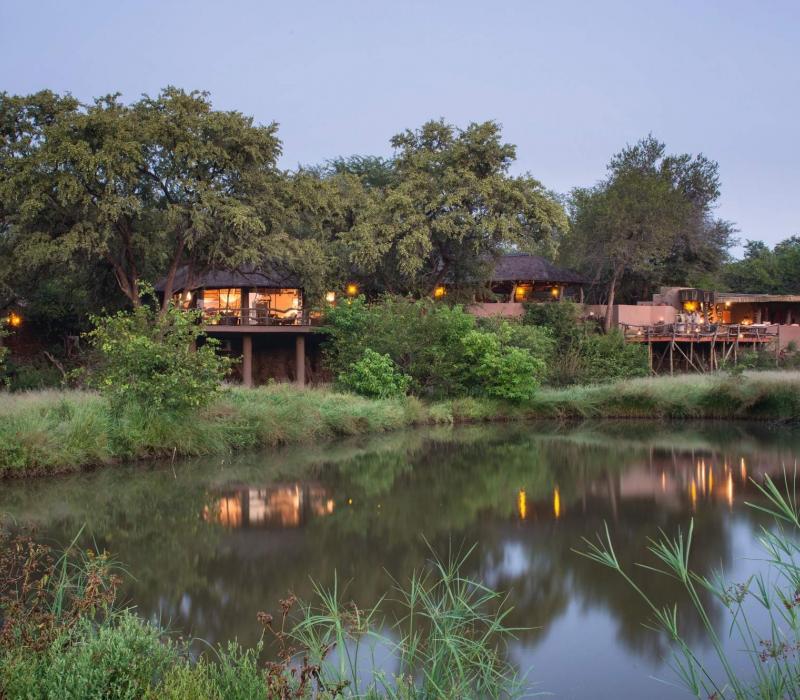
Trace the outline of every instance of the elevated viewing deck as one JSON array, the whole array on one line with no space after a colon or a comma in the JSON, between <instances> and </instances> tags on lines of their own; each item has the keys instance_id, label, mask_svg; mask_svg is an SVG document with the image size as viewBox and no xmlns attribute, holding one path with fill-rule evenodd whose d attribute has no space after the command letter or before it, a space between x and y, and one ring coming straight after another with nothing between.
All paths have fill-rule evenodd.
<instances>
[{"instance_id":1,"label":"elevated viewing deck","mask_svg":"<svg viewBox=\"0 0 800 700\"><path fill-rule=\"evenodd\" d=\"M203 309L203 322L204 330L209 333L255 334L266 333L286 333L293 334L318 332L321 322L320 316L303 310L294 308L286 309L229 308L224 310L210 309Z\"/></svg>"},{"instance_id":2,"label":"elevated viewing deck","mask_svg":"<svg viewBox=\"0 0 800 700\"><path fill-rule=\"evenodd\" d=\"M660 342L723 343L767 343L776 339L778 335L778 326L774 324L726 324L665 323L652 325L637 325L619 324L627 341L654 343Z\"/></svg>"}]
</instances>

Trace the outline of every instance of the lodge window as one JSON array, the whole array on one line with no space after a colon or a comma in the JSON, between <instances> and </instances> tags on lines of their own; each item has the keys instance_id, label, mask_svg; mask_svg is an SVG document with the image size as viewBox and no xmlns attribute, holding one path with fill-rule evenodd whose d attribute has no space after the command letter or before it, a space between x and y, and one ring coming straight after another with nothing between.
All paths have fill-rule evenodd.
<instances>
[{"instance_id":1,"label":"lodge window","mask_svg":"<svg viewBox=\"0 0 800 700\"><path fill-rule=\"evenodd\" d=\"M262 322L267 319L275 319L281 321L293 321L300 316L302 309L302 300L300 290L295 288L282 288L278 289L264 288L257 288L249 293L249 306L251 310L251 316L255 317L255 322Z\"/></svg>"}]
</instances>

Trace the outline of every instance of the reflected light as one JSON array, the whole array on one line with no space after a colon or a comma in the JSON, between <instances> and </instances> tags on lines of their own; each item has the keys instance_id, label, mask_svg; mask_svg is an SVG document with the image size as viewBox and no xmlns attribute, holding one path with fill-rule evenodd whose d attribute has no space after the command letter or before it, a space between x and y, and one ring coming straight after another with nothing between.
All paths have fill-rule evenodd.
<instances>
[{"instance_id":1,"label":"reflected light","mask_svg":"<svg viewBox=\"0 0 800 700\"><path fill-rule=\"evenodd\" d=\"M662 491L666 491L666 474L663 470L661 476L661 485Z\"/></svg>"},{"instance_id":2,"label":"reflected light","mask_svg":"<svg viewBox=\"0 0 800 700\"><path fill-rule=\"evenodd\" d=\"M711 468L709 469L708 478L708 491L713 494L713 469Z\"/></svg>"},{"instance_id":3,"label":"reflected light","mask_svg":"<svg viewBox=\"0 0 800 700\"><path fill-rule=\"evenodd\" d=\"M690 494L693 510L696 506L697 502L697 485L694 477L691 482L690 489Z\"/></svg>"},{"instance_id":4,"label":"reflected light","mask_svg":"<svg viewBox=\"0 0 800 700\"><path fill-rule=\"evenodd\" d=\"M517 503L518 511L519 516L521 520L525 520L527 515L527 502L526 493L524 489L520 489L518 493Z\"/></svg>"},{"instance_id":5,"label":"reflected light","mask_svg":"<svg viewBox=\"0 0 800 700\"><path fill-rule=\"evenodd\" d=\"M560 493L558 487L554 488L553 505L553 509L555 517L559 519L561 512L561 504Z\"/></svg>"},{"instance_id":6,"label":"reflected light","mask_svg":"<svg viewBox=\"0 0 800 700\"><path fill-rule=\"evenodd\" d=\"M729 474L727 479L726 492L727 502L731 508L733 504L733 478L732 474Z\"/></svg>"},{"instance_id":7,"label":"reflected light","mask_svg":"<svg viewBox=\"0 0 800 700\"><path fill-rule=\"evenodd\" d=\"M746 482L747 476L747 470L746 466L745 459L742 457L740 461L740 470L741 478L743 483Z\"/></svg>"}]
</instances>

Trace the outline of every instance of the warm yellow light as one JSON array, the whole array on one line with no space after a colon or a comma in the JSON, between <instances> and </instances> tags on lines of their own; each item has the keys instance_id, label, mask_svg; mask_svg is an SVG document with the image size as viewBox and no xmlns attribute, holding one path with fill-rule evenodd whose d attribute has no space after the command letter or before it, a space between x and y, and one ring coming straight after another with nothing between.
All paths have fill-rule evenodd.
<instances>
[{"instance_id":1,"label":"warm yellow light","mask_svg":"<svg viewBox=\"0 0 800 700\"><path fill-rule=\"evenodd\" d=\"M335 301L336 295L334 291L327 291L325 295L325 301L328 303L334 303Z\"/></svg>"},{"instance_id":2,"label":"warm yellow light","mask_svg":"<svg viewBox=\"0 0 800 700\"><path fill-rule=\"evenodd\" d=\"M435 287L434 292L434 297L437 298L441 298L445 296L446 292L446 290L444 286L440 285Z\"/></svg>"},{"instance_id":3,"label":"warm yellow light","mask_svg":"<svg viewBox=\"0 0 800 700\"><path fill-rule=\"evenodd\" d=\"M561 512L561 506L560 493L558 487L554 488L553 505L553 509L555 517L559 519Z\"/></svg>"},{"instance_id":4,"label":"warm yellow light","mask_svg":"<svg viewBox=\"0 0 800 700\"><path fill-rule=\"evenodd\" d=\"M695 301L686 301L683 305L684 310L688 312L695 312L698 308L698 303Z\"/></svg>"},{"instance_id":5,"label":"warm yellow light","mask_svg":"<svg viewBox=\"0 0 800 700\"><path fill-rule=\"evenodd\" d=\"M186 301L191 301L192 297L192 293L191 291L187 291L185 297Z\"/></svg>"},{"instance_id":6,"label":"warm yellow light","mask_svg":"<svg viewBox=\"0 0 800 700\"><path fill-rule=\"evenodd\" d=\"M695 481L693 477L690 487L690 494L693 510L696 506L697 500L697 486Z\"/></svg>"},{"instance_id":7,"label":"warm yellow light","mask_svg":"<svg viewBox=\"0 0 800 700\"><path fill-rule=\"evenodd\" d=\"M559 297L560 292L559 288L554 286L551 290L551 295L555 298Z\"/></svg>"},{"instance_id":8,"label":"warm yellow light","mask_svg":"<svg viewBox=\"0 0 800 700\"><path fill-rule=\"evenodd\" d=\"M662 471L661 478L661 483L662 491L666 491L666 475L664 471Z\"/></svg>"},{"instance_id":9,"label":"warm yellow light","mask_svg":"<svg viewBox=\"0 0 800 700\"><path fill-rule=\"evenodd\" d=\"M725 308L730 308L731 304L731 302L729 301L725 301L724 304Z\"/></svg>"},{"instance_id":10,"label":"warm yellow light","mask_svg":"<svg viewBox=\"0 0 800 700\"><path fill-rule=\"evenodd\" d=\"M726 491L726 495L729 507L732 507L733 503L733 494L734 490L733 487L733 478L732 473L729 473L727 481Z\"/></svg>"},{"instance_id":11,"label":"warm yellow light","mask_svg":"<svg viewBox=\"0 0 800 700\"><path fill-rule=\"evenodd\" d=\"M22 320L21 316L13 312L11 312L8 317L8 324L12 327L18 327L22 324Z\"/></svg>"},{"instance_id":12,"label":"warm yellow light","mask_svg":"<svg viewBox=\"0 0 800 700\"><path fill-rule=\"evenodd\" d=\"M353 297L357 295L358 293L358 287L355 283L351 283L347 285L346 290L347 295Z\"/></svg>"},{"instance_id":13,"label":"warm yellow light","mask_svg":"<svg viewBox=\"0 0 800 700\"><path fill-rule=\"evenodd\" d=\"M745 459L742 457L740 460L740 473L742 482L746 482L747 476L747 471Z\"/></svg>"},{"instance_id":14,"label":"warm yellow light","mask_svg":"<svg viewBox=\"0 0 800 700\"><path fill-rule=\"evenodd\" d=\"M524 489L520 489L518 493L518 497L517 501L518 509L519 516L521 520L525 520L527 515L527 502L526 493Z\"/></svg>"}]
</instances>

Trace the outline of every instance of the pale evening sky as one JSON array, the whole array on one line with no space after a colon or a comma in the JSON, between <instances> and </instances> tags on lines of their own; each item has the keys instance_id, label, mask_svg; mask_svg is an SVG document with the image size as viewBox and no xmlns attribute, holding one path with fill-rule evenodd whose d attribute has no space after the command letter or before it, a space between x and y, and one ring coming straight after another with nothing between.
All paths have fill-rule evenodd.
<instances>
[{"instance_id":1,"label":"pale evening sky","mask_svg":"<svg viewBox=\"0 0 800 700\"><path fill-rule=\"evenodd\" d=\"M119 90L129 101L167 85L209 90L216 106L252 115L260 122L279 121L286 168L348 154L390 155L388 139L396 132L440 116L463 127L471 121L494 119L503 125L505 139L518 146L517 172L527 171L560 193L599 179L612 152L652 131L672 152L702 152L721 163L722 193L718 214L737 223L741 237L775 242L800 232L800 0L752 2L611 0L575 2L488 0L433 1L321 0L317 2L171 1L0 2L0 90L21 94L48 88L84 99Z\"/></svg>"}]
</instances>

